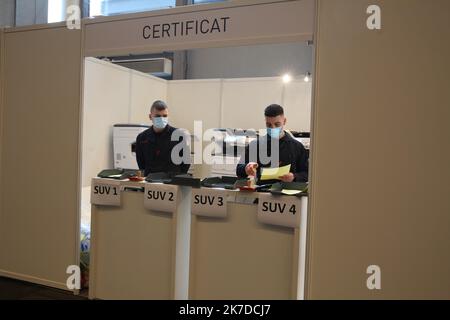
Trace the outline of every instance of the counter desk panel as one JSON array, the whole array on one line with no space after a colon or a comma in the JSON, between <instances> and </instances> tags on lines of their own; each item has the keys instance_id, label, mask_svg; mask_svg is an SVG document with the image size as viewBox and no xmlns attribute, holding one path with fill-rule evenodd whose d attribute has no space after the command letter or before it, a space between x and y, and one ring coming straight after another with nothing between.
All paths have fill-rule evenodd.
<instances>
[{"instance_id":1,"label":"counter desk panel","mask_svg":"<svg viewBox=\"0 0 450 320\"><path fill-rule=\"evenodd\" d=\"M111 299L303 299L306 229L306 197L274 196L267 194L203 188L199 189L170 185L93 179L91 243L90 298ZM104 193L99 200L94 193L109 190L109 198ZM120 200L115 194L120 189ZM270 212L270 208L280 210Z\"/></svg>"},{"instance_id":2,"label":"counter desk panel","mask_svg":"<svg viewBox=\"0 0 450 320\"><path fill-rule=\"evenodd\" d=\"M258 205L256 201L261 195L256 193L250 193L222 190L228 200L225 217L204 214L200 215L193 215L191 227L191 249L189 299L293 299L302 298L303 287L303 281L299 281L304 274L304 260L299 248L303 247L301 240L307 239L300 236L300 226L294 227L279 226L260 222L258 218ZM306 198L298 198L298 215L306 215ZM293 201L291 196L284 200Z\"/></svg>"},{"instance_id":3,"label":"counter desk panel","mask_svg":"<svg viewBox=\"0 0 450 320\"><path fill-rule=\"evenodd\" d=\"M149 184L143 183L120 181L121 195L121 206L92 205L92 220L90 286L89 294L91 299L186 299L188 282L188 263L190 212L190 189L183 187L151 184L154 189L171 187L176 190L177 198L175 209L171 212L163 212L146 209L144 205L144 186ZM97 183L94 178L93 184Z\"/></svg>"}]
</instances>

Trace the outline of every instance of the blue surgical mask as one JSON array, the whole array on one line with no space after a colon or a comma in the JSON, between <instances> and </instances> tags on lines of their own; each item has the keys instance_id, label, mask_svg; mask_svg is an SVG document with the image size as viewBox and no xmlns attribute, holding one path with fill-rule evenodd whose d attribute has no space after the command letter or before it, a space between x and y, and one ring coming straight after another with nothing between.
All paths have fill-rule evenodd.
<instances>
[{"instance_id":1,"label":"blue surgical mask","mask_svg":"<svg viewBox=\"0 0 450 320\"><path fill-rule=\"evenodd\" d=\"M153 126L158 129L164 129L168 124L168 117L154 117L152 121L153 121Z\"/></svg>"},{"instance_id":2,"label":"blue surgical mask","mask_svg":"<svg viewBox=\"0 0 450 320\"><path fill-rule=\"evenodd\" d=\"M267 128L267 133L271 138L275 139L279 139L282 131L282 127L278 127L274 128Z\"/></svg>"}]
</instances>

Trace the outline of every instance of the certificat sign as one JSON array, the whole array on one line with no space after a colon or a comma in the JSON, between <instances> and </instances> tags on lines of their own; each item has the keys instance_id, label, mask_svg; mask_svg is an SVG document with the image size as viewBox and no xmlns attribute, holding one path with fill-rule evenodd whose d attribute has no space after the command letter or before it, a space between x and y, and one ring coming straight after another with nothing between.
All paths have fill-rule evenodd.
<instances>
[{"instance_id":1,"label":"certificat sign","mask_svg":"<svg viewBox=\"0 0 450 320\"><path fill-rule=\"evenodd\" d=\"M178 186L172 185L153 183L146 183L145 186L144 207L149 210L161 212L172 213L176 211L177 206L177 202Z\"/></svg>"},{"instance_id":2,"label":"certificat sign","mask_svg":"<svg viewBox=\"0 0 450 320\"><path fill-rule=\"evenodd\" d=\"M271 194L260 194L259 196L257 217L259 222L269 224L294 228L300 227L301 201L299 197L285 196L275 196Z\"/></svg>"},{"instance_id":3,"label":"certificat sign","mask_svg":"<svg viewBox=\"0 0 450 320\"><path fill-rule=\"evenodd\" d=\"M223 190L209 189L205 189L192 189L192 196L191 203L192 205L191 212L193 215L223 218L227 217L227 192Z\"/></svg>"},{"instance_id":4,"label":"certificat sign","mask_svg":"<svg viewBox=\"0 0 450 320\"><path fill-rule=\"evenodd\" d=\"M121 194L120 181L107 179L93 179L91 189L91 204L97 205L108 206L121 206Z\"/></svg>"}]
</instances>

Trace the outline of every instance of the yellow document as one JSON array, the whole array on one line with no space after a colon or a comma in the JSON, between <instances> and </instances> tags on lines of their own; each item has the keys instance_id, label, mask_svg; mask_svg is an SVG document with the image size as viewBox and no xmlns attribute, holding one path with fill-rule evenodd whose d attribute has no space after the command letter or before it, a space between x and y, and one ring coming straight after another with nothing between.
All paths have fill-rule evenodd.
<instances>
[{"instance_id":1,"label":"yellow document","mask_svg":"<svg viewBox=\"0 0 450 320\"><path fill-rule=\"evenodd\" d=\"M303 191L297 190L292 190L284 189L280 192L283 194L288 195L295 195L300 193Z\"/></svg>"},{"instance_id":2,"label":"yellow document","mask_svg":"<svg viewBox=\"0 0 450 320\"><path fill-rule=\"evenodd\" d=\"M291 166L289 163L289 165L277 168L262 168L261 176L260 180L270 180L274 179L279 180L279 177L288 174L290 171Z\"/></svg>"}]
</instances>

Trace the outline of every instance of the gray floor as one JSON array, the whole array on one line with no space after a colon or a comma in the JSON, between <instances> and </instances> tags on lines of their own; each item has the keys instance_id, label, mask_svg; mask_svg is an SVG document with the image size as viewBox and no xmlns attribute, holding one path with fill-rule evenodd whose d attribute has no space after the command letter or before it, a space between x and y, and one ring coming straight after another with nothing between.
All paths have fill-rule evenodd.
<instances>
[{"instance_id":1,"label":"gray floor","mask_svg":"<svg viewBox=\"0 0 450 320\"><path fill-rule=\"evenodd\" d=\"M0 277L0 300L86 300L86 292L82 291L80 295L76 296L69 292L33 284L21 281L14 280Z\"/></svg>"}]
</instances>

